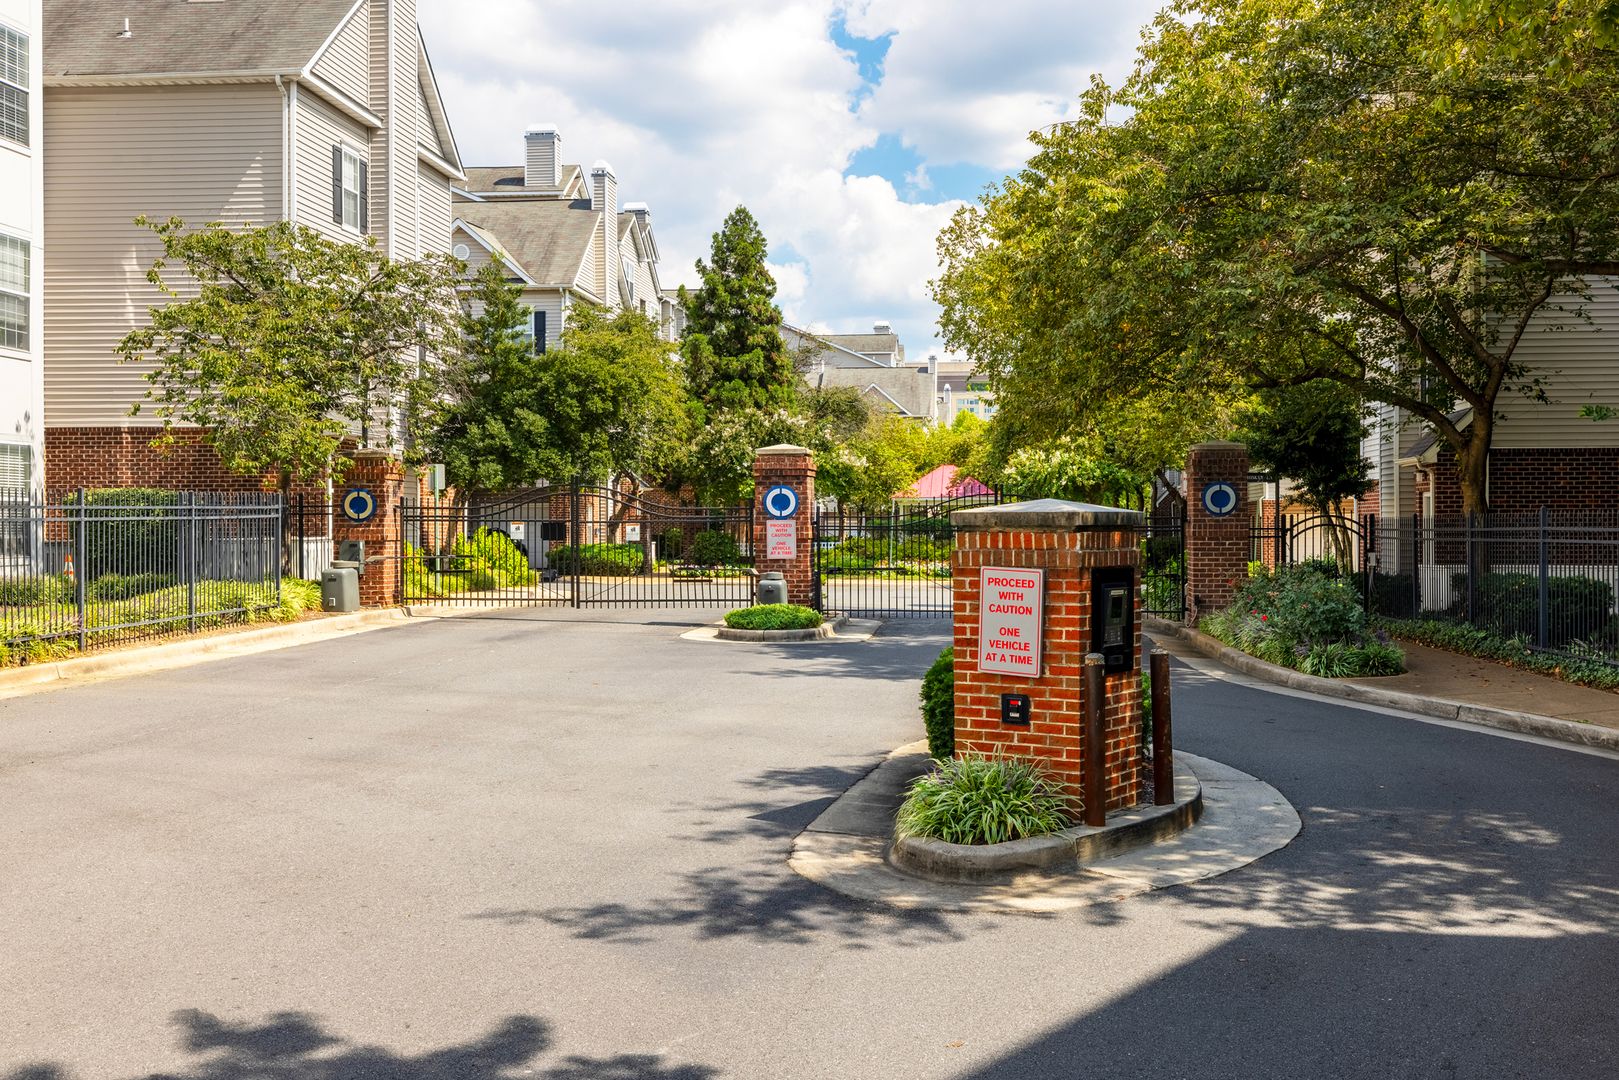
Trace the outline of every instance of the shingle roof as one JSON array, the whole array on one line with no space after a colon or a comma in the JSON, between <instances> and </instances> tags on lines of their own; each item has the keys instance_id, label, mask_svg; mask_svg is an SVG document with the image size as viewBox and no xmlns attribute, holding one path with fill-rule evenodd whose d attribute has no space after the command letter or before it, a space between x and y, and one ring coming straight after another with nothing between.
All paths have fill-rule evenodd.
<instances>
[{"instance_id":1,"label":"shingle roof","mask_svg":"<svg viewBox=\"0 0 1619 1080\"><path fill-rule=\"evenodd\" d=\"M1420 458L1434 448L1440 442L1440 436L1434 428L1429 427L1406 451L1401 460ZM1464 428L1471 423L1472 413L1471 407L1464 407L1448 414L1448 419L1459 428Z\"/></svg>"},{"instance_id":2,"label":"shingle roof","mask_svg":"<svg viewBox=\"0 0 1619 1080\"><path fill-rule=\"evenodd\" d=\"M897 352L899 342L898 335L891 334L825 334L820 336L833 343L859 353L892 353Z\"/></svg>"},{"instance_id":3,"label":"shingle roof","mask_svg":"<svg viewBox=\"0 0 1619 1080\"><path fill-rule=\"evenodd\" d=\"M456 216L495 238L531 279L543 285L565 285L573 282L601 220L600 212L591 210L588 201L523 200L509 202L457 203Z\"/></svg>"},{"instance_id":4,"label":"shingle roof","mask_svg":"<svg viewBox=\"0 0 1619 1080\"><path fill-rule=\"evenodd\" d=\"M105 0L45 0L43 36L45 76L237 72L301 72L355 4L355 0L277 0L276 4L237 0L200 4L185 0L141 0L140 4ZM132 37L118 37L127 16Z\"/></svg>"},{"instance_id":5,"label":"shingle roof","mask_svg":"<svg viewBox=\"0 0 1619 1080\"><path fill-rule=\"evenodd\" d=\"M468 179L467 190L477 193L501 191L520 192L530 190L525 185L525 168L520 165L490 167L473 167L465 169ZM562 190L566 190L584 177L582 167L576 164L563 165ZM544 196L543 192L536 191L535 194Z\"/></svg>"}]
</instances>

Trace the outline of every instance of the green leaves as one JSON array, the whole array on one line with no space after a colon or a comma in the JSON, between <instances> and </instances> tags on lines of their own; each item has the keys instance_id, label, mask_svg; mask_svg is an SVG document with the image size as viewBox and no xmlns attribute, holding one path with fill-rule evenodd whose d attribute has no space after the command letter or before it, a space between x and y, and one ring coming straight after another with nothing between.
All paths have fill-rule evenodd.
<instances>
[{"instance_id":1,"label":"green leaves","mask_svg":"<svg viewBox=\"0 0 1619 1080\"><path fill-rule=\"evenodd\" d=\"M915 780L896 818L896 838L930 837L958 844L989 844L1054 833L1070 826L1075 815L1077 801L1064 794L1059 786L1032 761L970 754L957 759L938 762L932 772Z\"/></svg>"},{"instance_id":2,"label":"green leaves","mask_svg":"<svg viewBox=\"0 0 1619 1080\"><path fill-rule=\"evenodd\" d=\"M346 438L363 446L395 446L401 434L395 424L416 422L428 397L420 392L422 353L444 360L456 354L456 263L443 257L408 263L389 260L369 241L364 245L330 242L313 230L286 222L236 232L215 224L191 231L178 218L159 223L138 219L157 233L164 249L148 276L175 299L151 311L149 324L128 333L116 348L126 362L149 363L147 401L166 429L178 424L203 428L227 468L243 474L278 474L283 488L342 472Z\"/></svg>"},{"instance_id":3,"label":"green leaves","mask_svg":"<svg viewBox=\"0 0 1619 1080\"><path fill-rule=\"evenodd\" d=\"M681 291L687 314L687 329L681 352L685 364L687 384L692 397L708 409L775 409L792 405L797 380L792 361L780 334L781 312L773 301L776 285L766 263L768 251L764 236L748 209L738 205L713 237L709 263L696 262L702 283L695 292Z\"/></svg>"}]
</instances>

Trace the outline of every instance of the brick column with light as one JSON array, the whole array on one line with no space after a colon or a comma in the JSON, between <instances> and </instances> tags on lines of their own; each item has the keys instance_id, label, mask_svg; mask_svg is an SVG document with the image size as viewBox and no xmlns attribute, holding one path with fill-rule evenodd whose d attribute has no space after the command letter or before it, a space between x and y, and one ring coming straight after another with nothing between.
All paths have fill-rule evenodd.
<instances>
[{"instance_id":1,"label":"brick column with light","mask_svg":"<svg viewBox=\"0 0 1619 1080\"><path fill-rule=\"evenodd\" d=\"M753 465L755 491L753 532L754 564L757 574L779 572L785 576L789 603L808 606L812 603L813 520L815 499L814 480L816 472L812 452L806 448L787 444L758 448ZM769 557L769 522L784 520L771 517L764 506L767 493L775 486L784 486L793 490L798 499L797 511L790 520L794 527L794 555L791 559Z\"/></svg>"},{"instance_id":2,"label":"brick column with light","mask_svg":"<svg viewBox=\"0 0 1619 1080\"><path fill-rule=\"evenodd\" d=\"M334 557L339 543L344 540L361 540L365 542L367 560L359 576L361 607L379 607L397 605L401 598L402 547L399 507L404 485L404 470L398 460L383 454L361 451L334 492L337 511L334 516ZM363 488L376 500L376 512L365 522L350 521L343 510L348 494Z\"/></svg>"},{"instance_id":3,"label":"brick column with light","mask_svg":"<svg viewBox=\"0 0 1619 1080\"><path fill-rule=\"evenodd\" d=\"M1037 500L953 512L955 535L951 558L954 629L954 735L957 755L969 752L1037 760L1074 795L1080 794L1086 753L1084 656L1093 649L1092 573L1101 567L1130 567L1139 586L1142 513L1059 500ZM1041 669L1038 679L979 671L979 630L985 604L979 590L983 567L1043 570L1045 578ZM1127 643L1131 669L1106 676L1104 704L1106 809L1134 807L1140 796L1141 656L1139 587L1132 589L1132 637ZM1028 725L1005 725L1001 718L1001 694L1022 692L1031 698Z\"/></svg>"},{"instance_id":4,"label":"brick column with light","mask_svg":"<svg viewBox=\"0 0 1619 1080\"><path fill-rule=\"evenodd\" d=\"M1189 448L1186 473L1187 514L1185 532L1185 552L1189 623L1194 623L1202 615L1229 606L1237 588L1247 578L1247 565L1251 556L1251 526L1248 493L1249 454L1244 444L1211 441ZM1211 512L1210 505L1217 509L1232 507L1224 515ZM1231 502L1223 502L1228 488Z\"/></svg>"}]
</instances>

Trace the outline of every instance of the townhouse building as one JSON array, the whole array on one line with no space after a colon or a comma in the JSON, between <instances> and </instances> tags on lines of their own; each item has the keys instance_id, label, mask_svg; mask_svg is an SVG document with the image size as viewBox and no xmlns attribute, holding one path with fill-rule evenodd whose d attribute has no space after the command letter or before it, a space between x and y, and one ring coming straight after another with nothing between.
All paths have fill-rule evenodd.
<instances>
[{"instance_id":1,"label":"townhouse building","mask_svg":"<svg viewBox=\"0 0 1619 1080\"><path fill-rule=\"evenodd\" d=\"M816 333L784 323L781 334L805 381L814 386L843 386L858 389L873 408L929 424L937 418L933 376L928 363L906 364L904 346L889 323L876 323L870 333Z\"/></svg>"},{"instance_id":2,"label":"townhouse building","mask_svg":"<svg viewBox=\"0 0 1619 1080\"><path fill-rule=\"evenodd\" d=\"M41 0L0 0L0 501L37 493L42 484L43 380L43 154L40 46L42 18ZM8 540L0 535L0 556Z\"/></svg>"},{"instance_id":3,"label":"townhouse building","mask_svg":"<svg viewBox=\"0 0 1619 1080\"><path fill-rule=\"evenodd\" d=\"M510 279L522 285L522 301L530 310L529 332L538 351L557 346L573 306L584 302L610 311L635 310L657 323L664 340L677 341L685 319L676 298L659 283L659 250L648 205L643 202L620 203L616 170L599 160L588 169L565 161L561 134L552 126L535 126L524 132L524 159L520 165L467 168L465 182L454 191L453 253L467 262L472 273L498 258Z\"/></svg>"},{"instance_id":4,"label":"townhouse building","mask_svg":"<svg viewBox=\"0 0 1619 1080\"><path fill-rule=\"evenodd\" d=\"M161 248L152 232L133 223L137 216L244 227L291 220L335 239L362 242L369 236L392 258L413 258L450 250L451 186L466 179L417 21L415 0L279 0L278 4L147 0L137 6L96 0L44 0L44 223L51 242L44 260L44 458L50 487L137 485L221 488L255 487L256 479L229 475L196 439L162 456L147 447L158 431L150 417L130 415L148 387L141 366L120 364L113 350L118 341L166 299L145 277Z\"/></svg>"}]
</instances>

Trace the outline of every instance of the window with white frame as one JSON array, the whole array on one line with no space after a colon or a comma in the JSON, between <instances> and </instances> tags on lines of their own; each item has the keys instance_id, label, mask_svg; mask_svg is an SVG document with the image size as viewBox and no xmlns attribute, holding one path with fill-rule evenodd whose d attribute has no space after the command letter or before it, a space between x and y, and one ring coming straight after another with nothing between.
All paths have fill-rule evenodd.
<instances>
[{"instance_id":1,"label":"window with white frame","mask_svg":"<svg viewBox=\"0 0 1619 1080\"><path fill-rule=\"evenodd\" d=\"M31 528L27 506L32 480L32 449L28 444L0 443L0 558L25 556L29 554L29 540Z\"/></svg>"},{"instance_id":2,"label":"window with white frame","mask_svg":"<svg viewBox=\"0 0 1619 1080\"><path fill-rule=\"evenodd\" d=\"M367 178L367 163L354 149L338 144L332 144L332 214L334 223L359 233L368 233Z\"/></svg>"},{"instance_id":3,"label":"window with white frame","mask_svg":"<svg viewBox=\"0 0 1619 1080\"><path fill-rule=\"evenodd\" d=\"M4 26L0 26L0 137L28 146L30 141L29 118L29 40L27 36Z\"/></svg>"},{"instance_id":4,"label":"window with white frame","mask_svg":"<svg viewBox=\"0 0 1619 1080\"><path fill-rule=\"evenodd\" d=\"M30 292L30 246L28 242L17 238L0 234L0 347L27 352L30 346L29 296Z\"/></svg>"}]
</instances>

